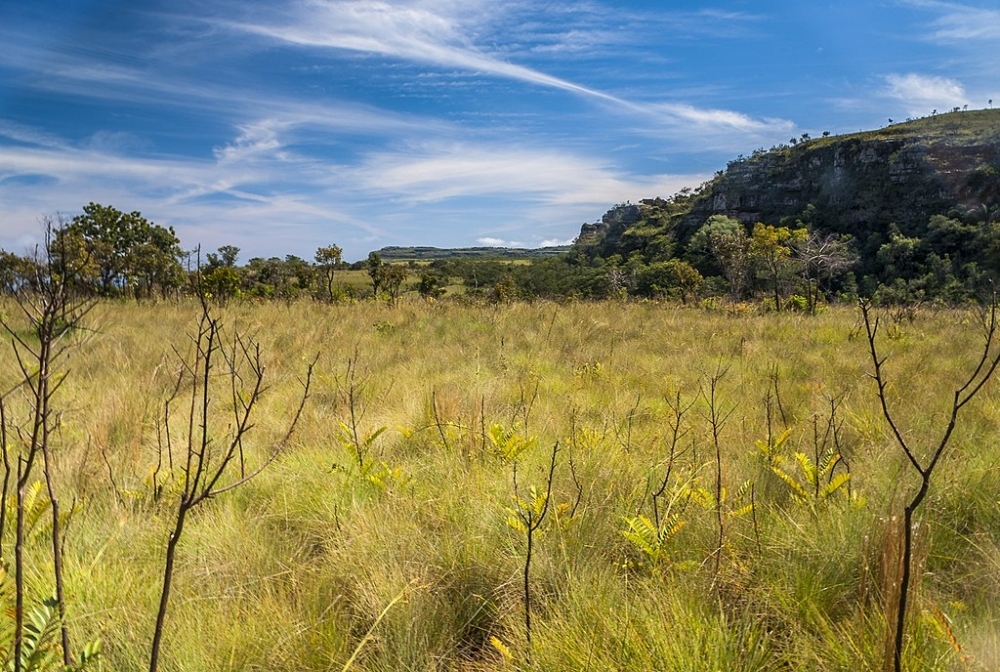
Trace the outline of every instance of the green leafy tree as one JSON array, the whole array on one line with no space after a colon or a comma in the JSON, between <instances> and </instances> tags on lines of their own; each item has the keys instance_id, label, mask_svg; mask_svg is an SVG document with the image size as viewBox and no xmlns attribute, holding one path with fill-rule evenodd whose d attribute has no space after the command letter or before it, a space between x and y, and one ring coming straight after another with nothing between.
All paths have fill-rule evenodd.
<instances>
[{"instance_id":1,"label":"green leafy tree","mask_svg":"<svg viewBox=\"0 0 1000 672\"><path fill-rule=\"evenodd\" d=\"M730 297L735 301L742 299L748 287L752 268L751 241L743 224L737 220L723 215L714 215L693 235L688 246L694 254L701 257L709 256L714 260L722 274L729 283Z\"/></svg>"},{"instance_id":2,"label":"green leafy tree","mask_svg":"<svg viewBox=\"0 0 1000 672\"><path fill-rule=\"evenodd\" d=\"M151 297L158 290L163 297L183 286L185 275L180 260L184 254L180 247L179 240L171 229L151 225L143 238L134 245L127 258L128 273L132 280L136 297Z\"/></svg>"},{"instance_id":3,"label":"green leafy tree","mask_svg":"<svg viewBox=\"0 0 1000 672\"><path fill-rule=\"evenodd\" d=\"M224 245L219 247L216 253L209 253L205 256L207 261L203 270L210 272L220 267L235 268L240 252L240 248L232 245Z\"/></svg>"},{"instance_id":4,"label":"green leafy tree","mask_svg":"<svg viewBox=\"0 0 1000 672\"><path fill-rule=\"evenodd\" d=\"M490 301L495 304L500 305L508 305L512 303L516 295L516 282L511 274L506 274L494 283L490 291Z\"/></svg>"},{"instance_id":5,"label":"green leafy tree","mask_svg":"<svg viewBox=\"0 0 1000 672\"><path fill-rule=\"evenodd\" d=\"M343 262L342 254L343 254L342 248L336 245L331 245L318 248L315 254L315 261L318 269L322 276L325 292L325 298L331 301L335 299L334 286L336 272Z\"/></svg>"},{"instance_id":6,"label":"green leafy tree","mask_svg":"<svg viewBox=\"0 0 1000 672\"><path fill-rule=\"evenodd\" d=\"M921 269L921 239L903 235L895 225L892 225L888 242L880 246L875 256L878 265L881 270L880 277L885 284L892 284L898 281L908 281L918 276Z\"/></svg>"},{"instance_id":7,"label":"green leafy tree","mask_svg":"<svg viewBox=\"0 0 1000 672\"><path fill-rule=\"evenodd\" d=\"M797 260L793 258L793 248L795 244L806 239L808 233L803 229L791 229L785 226L778 227L757 222L753 229L750 244L750 254L760 274L768 284L772 293L776 310L780 311L782 303L781 289L783 280L791 274Z\"/></svg>"},{"instance_id":8,"label":"green leafy tree","mask_svg":"<svg viewBox=\"0 0 1000 672\"><path fill-rule=\"evenodd\" d=\"M34 265L32 261L1 249L0 250L0 294L14 294L20 286L31 285L34 281Z\"/></svg>"},{"instance_id":9,"label":"green leafy tree","mask_svg":"<svg viewBox=\"0 0 1000 672\"><path fill-rule=\"evenodd\" d=\"M236 297L240 294L242 286L242 278L236 264L240 250L237 246L226 245L219 248L216 253L207 253L207 264L200 271L199 283L201 295L210 295L221 302Z\"/></svg>"},{"instance_id":10,"label":"green leafy tree","mask_svg":"<svg viewBox=\"0 0 1000 672\"><path fill-rule=\"evenodd\" d=\"M422 273L416 288L420 296L425 299L435 299L439 298L444 294L445 290L441 285L441 280L438 276L427 273Z\"/></svg>"},{"instance_id":11,"label":"green leafy tree","mask_svg":"<svg viewBox=\"0 0 1000 672\"><path fill-rule=\"evenodd\" d=\"M688 262L676 258L666 261L653 263L638 269L637 274L637 293L653 297L664 297L678 299L685 303L691 300L697 292L703 281L702 275Z\"/></svg>"},{"instance_id":12,"label":"green leafy tree","mask_svg":"<svg viewBox=\"0 0 1000 672\"><path fill-rule=\"evenodd\" d=\"M74 217L71 223L58 232L58 237L53 243L53 249L64 256L59 260L63 267L75 271L77 285L93 286L101 296L115 296L131 293L138 297L151 295L155 287L166 288L176 287L182 276L180 261L182 252L173 229L161 227L148 221L138 212L124 213L111 206L90 203L83 208L83 214Z\"/></svg>"},{"instance_id":13,"label":"green leafy tree","mask_svg":"<svg viewBox=\"0 0 1000 672\"><path fill-rule=\"evenodd\" d=\"M373 295L377 297L382 288L382 284L384 279L383 274L383 270L385 263L377 252L372 251L369 255L366 262L367 270L372 283L373 291Z\"/></svg>"},{"instance_id":14,"label":"green leafy tree","mask_svg":"<svg viewBox=\"0 0 1000 672\"><path fill-rule=\"evenodd\" d=\"M389 298L390 304L394 305L397 303L402 287L407 275L406 270L403 266L396 264L384 264L381 268L380 273L381 277L380 286Z\"/></svg>"}]
</instances>

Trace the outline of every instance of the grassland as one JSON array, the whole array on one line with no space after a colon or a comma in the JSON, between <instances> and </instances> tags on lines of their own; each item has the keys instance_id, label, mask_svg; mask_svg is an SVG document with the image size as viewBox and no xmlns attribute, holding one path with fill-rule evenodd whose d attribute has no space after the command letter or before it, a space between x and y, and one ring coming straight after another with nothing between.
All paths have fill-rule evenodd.
<instances>
[{"instance_id":1,"label":"grassland","mask_svg":"<svg viewBox=\"0 0 1000 672\"><path fill-rule=\"evenodd\" d=\"M652 304L517 304L500 308L428 303L326 305L304 302L233 305L214 309L227 327L257 337L264 355L267 386L245 448L247 465L258 464L281 436L297 404L307 364L319 353L311 394L296 433L277 461L250 483L208 501L193 514L180 544L174 592L167 618L162 670L880 670L898 515L917 483L881 416L858 313L845 307L814 317L690 309ZM78 502L65 539L68 607L73 642L103 637L106 670L145 670L175 503L169 486L156 498L149 477L158 458L157 428L198 313L196 303L142 305L98 304L64 367L69 376L55 398L60 426L53 440L62 500ZM980 670L1000 667L1000 462L1000 380L966 408L919 519L916 587L904 663L913 670ZM888 396L908 440L927 451L942 434L953 391L977 359L982 331L974 312L941 311L885 318L880 345L887 356ZM525 637L523 581L526 536L516 516L542 500L554 445L558 444L550 507L533 540L531 647ZM777 469L812 493L804 465L836 452L843 457L819 485L848 472L851 477L827 497L799 497ZM28 544L35 595L50 592L48 545L41 533ZM218 440L224 442L231 415L224 394L213 400ZM18 382L19 372L9 347L0 360L3 390ZM7 419L16 424L26 411L13 394ZM835 404L836 450L828 425ZM642 520L654 521L655 533L643 536ZM655 513L651 502L669 474Z\"/></svg>"}]
</instances>

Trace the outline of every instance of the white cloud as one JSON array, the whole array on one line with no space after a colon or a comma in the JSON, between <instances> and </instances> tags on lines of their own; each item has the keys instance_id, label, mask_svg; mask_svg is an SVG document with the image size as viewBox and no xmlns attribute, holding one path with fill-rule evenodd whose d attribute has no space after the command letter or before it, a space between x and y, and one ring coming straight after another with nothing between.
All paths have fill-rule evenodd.
<instances>
[{"instance_id":1,"label":"white cloud","mask_svg":"<svg viewBox=\"0 0 1000 672\"><path fill-rule=\"evenodd\" d=\"M201 244L206 250L232 243L245 249L244 257L292 253L307 255L319 245L337 241L350 257L361 257L374 244L469 244L477 238L490 238L507 247L562 243L584 221L592 221L612 203L674 193L684 186L695 186L708 176L634 176L605 159L541 147L511 148L501 142L428 142L425 146L395 152L383 151L363 156L358 163L336 164L329 160L300 156L290 150L284 136L294 139L298 127L265 119L234 129L234 139L208 158L128 157L95 141L79 147L23 126L7 133L23 139L43 137L47 146L0 144L0 201L7 204L0 216L0 245L14 250L39 237L38 218L46 214L73 213L89 201L111 204L124 210L139 210L158 224L174 226L185 247ZM428 220L438 223L434 231L425 226Z\"/></svg>"},{"instance_id":2,"label":"white cloud","mask_svg":"<svg viewBox=\"0 0 1000 672\"><path fill-rule=\"evenodd\" d=\"M691 122L699 127L712 127L746 132L779 131L786 132L794 129L794 125L790 121L778 119L756 119L735 111L718 109L702 109L686 104L662 104L657 107L667 114L684 121Z\"/></svg>"},{"instance_id":3,"label":"white cloud","mask_svg":"<svg viewBox=\"0 0 1000 672\"><path fill-rule=\"evenodd\" d=\"M612 95L500 59L475 47L463 23L471 21L470 17L482 17L486 7L480 3L471 3L425 7L420 3L393 3L370 0L320 2L315 0L296 4L298 12L285 17L284 26L273 23L234 22L223 24L248 33L303 47L328 48L375 54L428 64L479 72L573 92L627 106L631 104Z\"/></svg>"},{"instance_id":4,"label":"white cloud","mask_svg":"<svg viewBox=\"0 0 1000 672\"><path fill-rule=\"evenodd\" d=\"M69 145L61 138L45 131L4 119L0 119L0 138L6 138L15 142L51 148L65 148Z\"/></svg>"},{"instance_id":5,"label":"white cloud","mask_svg":"<svg viewBox=\"0 0 1000 672\"><path fill-rule=\"evenodd\" d=\"M240 136L233 142L221 148L216 148L213 152L217 160L221 163L235 163L248 161L263 156L281 159L287 158L281 150L282 145L278 138L278 131L285 125L272 119L267 119L239 126Z\"/></svg>"},{"instance_id":6,"label":"white cloud","mask_svg":"<svg viewBox=\"0 0 1000 672\"><path fill-rule=\"evenodd\" d=\"M573 237L568 239L548 239L544 240L539 243L539 247L556 247L569 245L573 243L575 239Z\"/></svg>"},{"instance_id":7,"label":"white cloud","mask_svg":"<svg viewBox=\"0 0 1000 672\"><path fill-rule=\"evenodd\" d=\"M504 194L542 204L591 204L595 207L653 194L672 194L682 186L690 186L691 176L673 176L631 177L607 161L546 148L511 148L503 144L474 144L455 143L424 146L403 152L371 154L358 170L361 185L370 191L392 195L407 202L424 203L466 197ZM658 191L666 184L679 186L671 192Z\"/></svg>"},{"instance_id":8,"label":"white cloud","mask_svg":"<svg viewBox=\"0 0 1000 672\"><path fill-rule=\"evenodd\" d=\"M476 239L476 242L488 247L522 248L527 247L523 242L515 241L510 241L493 237L481 237Z\"/></svg>"},{"instance_id":9,"label":"white cloud","mask_svg":"<svg viewBox=\"0 0 1000 672\"><path fill-rule=\"evenodd\" d=\"M885 94L900 101L907 107L907 113L913 116L921 116L929 114L935 109L944 111L956 106L966 105L969 101L962 83L954 79L910 73L905 74L891 74L885 77L887 85Z\"/></svg>"}]
</instances>

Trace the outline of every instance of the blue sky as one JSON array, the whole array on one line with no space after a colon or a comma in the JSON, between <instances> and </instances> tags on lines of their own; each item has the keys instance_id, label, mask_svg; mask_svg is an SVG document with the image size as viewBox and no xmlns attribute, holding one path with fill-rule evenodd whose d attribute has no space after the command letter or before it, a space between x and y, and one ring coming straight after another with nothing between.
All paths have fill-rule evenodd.
<instances>
[{"instance_id":1,"label":"blue sky","mask_svg":"<svg viewBox=\"0 0 1000 672\"><path fill-rule=\"evenodd\" d=\"M809 133L848 133L963 105L979 109L1000 96L1000 11L995 0L959 2L903 0L697 2L517 0L314 0L296 1L3 0L0 4L0 247L20 253L39 240L43 216L73 217L89 201L141 212L156 223L174 227L186 248L238 245L242 262L254 256L312 255L318 246L337 243L353 261L384 245L502 245L534 247L567 242L615 203L671 194L686 186L696 187L735 157Z\"/></svg>"}]
</instances>

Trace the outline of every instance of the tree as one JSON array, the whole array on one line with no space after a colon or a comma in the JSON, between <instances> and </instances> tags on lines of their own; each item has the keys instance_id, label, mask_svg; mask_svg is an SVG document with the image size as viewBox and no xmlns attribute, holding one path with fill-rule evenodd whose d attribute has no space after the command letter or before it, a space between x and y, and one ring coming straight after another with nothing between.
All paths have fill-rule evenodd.
<instances>
[{"instance_id":1,"label":"tree","mask_svg":"<svg viewBox=\"0 0 1000 672\"><path fill-rule=\"evenodd\" d=\"M401 291L402 285L406 278L406 271L403 266L391 264L383 264L380 272L381 276L380 285L388 296L391 305L395 306Z\"/></svg>"},{"instance_id":2,"label":"tree","mask_svg":"<svg viewBox=\"0 0 1000 672\"><path fill-rule=\"evenodd\" d=\"M916 276L919 270L918 256L921 248L921 240L917 238L904 236L894 224L890 228L889 242L880 246L876 254L876 260L881 269L883 281L888 284L894 282L897 278L904 281L912 279Z\"/></svg>"},{"instance_id":3,"label":"tree","mask_svg":"<svg viewBox=\"0 0 1000 672\"><path fill-rule=\"evenodd\" d=\"M367 271L371 280L373 289L373 294L377 297L382 287L383 277L382 270L385 265L381 257L378 253L373 251L369 255L367 259Z\"/></svg>"},{"instance_id":4,"label":"tree","mask_svg":"<svg viewBox=\"0 0 1000 672\"><path fill-rule=\"evenodd\" d=\"M280 289L279 294L284 298L292 298L311 290L314 273L313 267L305 260L295 255L287 255L282 263L285 281Z\"/></svg>"},{"instance_id":5,"label":"tree","mask_svg":"<svg viewBox=\"0 0 1000 672\"><path fill-rule=\"evenodd\" d=\"M34 263L30 260L0 249L0 294L14 294L20 288L26 285L31 285L36 276Z\"/></svg>"},{"instance_id":6,"label":"tree","mask_svg":"<svg viewBox=\"0 0 1000 672\"><path fill-rule=\"evenodd\" d=\"M669 261L655 262L639 270L638 275L638 292L652 297L663 296L678 298L684 303L688 303L698 290L703 281L702 275L688 262L678 259L670 259Z\"/></svg>"},{"instance_id":7,"label":"tree","mask_svg":"<svg viewBox=\"0 0 1000 672\"><path fill-rule=\"evenodd\" d=\"M210 295L221 301L238 296L242 286L242 278L236 266L240 248L229 245L219 247L216 253L207 253L207 262L204 267L200 269L198 280L200 296Z\"/></svg>"},{"instance_id":8,"label":"tree","mask_svg":"<svg viewBox=\"0 0 1000 672\"><path fill-rule=\"evenodd\" d=\"M401 290L402 285L406 277L406 269L402 266L385 263L377 252L371 252L367 260L367 270L372 282L373 292L376 299L383 292L387 295L391 304L395 305Z\"/></svg>"},{"instance_id":9,"label":"tree","mask_svg":"<svg viewBox=\"0 0 1000 672\"><path fill-rule=\"evenodd\" d=\"M427 273L422 273L417 286L417 290L420 296L425 299L435 299L440 297L444 294L445 290L441 285L441 280L438 276Z\"/></svg>"},{"instance_id":10,"label":"tree","mask_svg":"<svg viewBox=\"0 0 1000 672\"><path fill-rule=\"evenodd\" d=\"M342 256L342 249L336 245L331 245L318 248L315 254L315 260L318 268L322 274L327 299L331 301L334 299L334 288L335 274L338 267L343 263Z\"/></svg>"},{"instance_id":11,"label":"tree","mask_svg":"<svg viewBox=\"0 0 1000 672\"><path fill-rule=\"evenodd\" d=\"M750 254L762 275L764 275L771 288L776 310L780 312L782 303L781 290L782 280L791 270L794 263L792 259L793 245L806 239L806 231L802 229L792 230L785 226L777 227L757 222L753 229L750 245Z\"/></svg>"},{"instance_id":12,"label":"tree","mask_svg":"<svg viewBox=\"0 0 1000 672\"><path fill-rule=\"evenodd\" d=\"M848 271L857 261L857 256L852 248L852 239L847 236L825 233L814 230L793 244L794 254L800 265L806 284L807 309L814 315L824 280L829 283L836 274Z\"/></svg>"},{"instance_id":13,"label":"tree","mask_svg":"<svg viewBox=\"0 0 1000 672\"><path fill-rule=\"evenodd\" d=\"M731 297L735 302L743 298L750 276L751 267L750 240L742 223L735 219L720 215L713 215L693 236L688 246L697 254L710 254L729 283Z\"/></svg>"},{"instance_id":14,"label":"tree","mask_svg":"<svg viewBox=\"0 0 1000 672\"><path fill-rule=\"evenodd\" d=\"M159 289L161 296L166 297L170 291L179 289L184 283L184 272L179 259L183 256L178 239L172 230L151 224L144 238L136 243L127 259L128 274L132 279L136 298L151 298L155 290Z\"/></svg>"},{"instance_id":15,"label":"tree","mask_svg":"<svg viewBox=\"0 0 1000 672\"><path fill-rule=\"evenodd\" d=\"M114 296L131 293L138 297L151 295L154 287L168 288L178 286L182 273L180 262L182 252L174 230L151 223L138 212L124 213L111 206L90 203L83 208L84 213L75 217L69 225L58 230L53 246L57 254L62 255L60 262L68 268L73 268L77 277L73 280L77 286L92 286L101 296Z\"/></svg>"},{"instance_id":16,"label":"tree","mask_svg":"<svg viewBox=\"0 0 1000 672\"><path fill-rule=\"evenodd\" d=\"M224 245L219 247L216 253L208 253L206 256L206 263L203 271L210 272L220 267L235 268L240 252L240 248L232 245Z\"/></svg>"}]
</instances>

